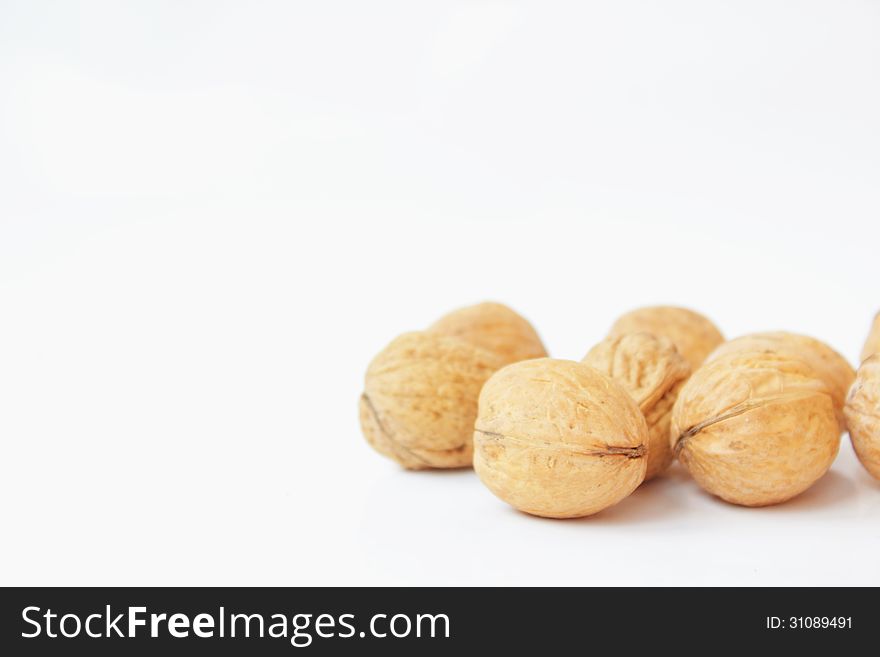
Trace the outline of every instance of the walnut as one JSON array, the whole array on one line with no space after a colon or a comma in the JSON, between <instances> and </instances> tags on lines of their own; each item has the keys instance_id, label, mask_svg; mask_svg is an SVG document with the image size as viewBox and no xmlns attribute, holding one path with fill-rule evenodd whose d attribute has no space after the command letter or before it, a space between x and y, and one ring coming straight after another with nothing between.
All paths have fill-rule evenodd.
<instances>
[{"instance_id":1,"label":"walnut","mask_svg":"<svg viewBox=\"0 0 880 657\"><path fill-rule=\"evenodd\" d=\"M872 326L867 339L864 345L861 355L861 360L863 361L875 354L880 352L880 312L878 312L874 319Z\"/></svg>"},{"instance_id":2,"label":"walnut","mask_svg":"<svg viewBox=\"0 0 880 657\"><path fill-rule=\"evenodd\" d=\"M536 331L528 321L507 306L497 303L485 302L479 304L458 309L442 317L430 327L429 331L444 333L467 341L477 346L498 354L505 364L527 359L546 357L547 353Z\"/></svg>"},{"instance_id":3,"label":"walnut","mask_svg":"<svg viewBox=\"0 0 880 657\"><path fill-rule=\"evenodd\" d=\"M481 480L497 496L521 511L544 517L565 518L591 515L622 500L643 481L647 464L647 425L638 407L620 384L591 367L576 362L546 358L519 362L502 369L492 376L482 389L474 436L474 467Z\"/></svg>"},{"instance_id":4,"label":"walnut","mask_svg":"<svg viewBox=\"0 0 880 657\"><path fill-rule=\"evenodd\" d=\"M739 353L750 354L756 352L787 354L792 357L803 359L827 384L831 393L836 413L842 430L845 426L843 409L848 391L855 377L855 373L851 365L840 354L824 343L814 338L803 335L779 331L746 335L729 341L718 347L707 359L709 361Z\"/></svg>"},{"instance_id":5,"label":"walnut","mask_svg":"<svg viewBox=\"0 0 880 657\"><path fill-rule=\"evenodd\" d=\"M487 302L453 311L441 318L426 331L404 334L390 344L371 362L366 375L364 392L360 401L361 426L367 441L378 451L410 469L463 467L471 465L473 425L476 414L478 396L482 385L494 371L515 360L545 356L546 352L537 334L528 321L504 305Z\"/></svg>"},{"instance_id":6,"label":"walnut","mask_svg":"<svg viewBox=\"0 0 880 657\"><path fill-rule=\"evenodd\" d=\"M503 364L497 355L459 339L432 332L405 333L393 341L372 360L366 374L364 391L360 401L360 419L363 432L368 442L378 451L410 469L470 467L472 459L472 437L479 392L486 380Z\"/></svg>"},{"instance_id":7,"label":"walnut","mask_svg":"<svg viewBox=\"0 0 880 657\"><path fill-rule=\"evenodd\" d=\"M749 506L761 506L783 502L806 490L828 470L839 449L840 431L830 386L806 359L789 349L748 351L743 349L713 358L696 371L681 390L673 410L671 436L675 453L701 487L729 502Z\"/></svg>"},{"instance_id":8,"label":"walnut","mask_svg":"<svg viewBox=\"0 0 880 657\"><path fill-rule=\"evenodd\" d=\"M709 319L689 309L667 306L655 306L636 309L621 316L611 328L610 335L644 332L667 337L674 343L680 353L688 362L692 370L696 369L716 346L722 343L724 339L721 333Z\"/></svg>"},{"instance_id":9,"label":"walnut","mask_svg":"<svg viewBox=\"0 0 880 657\"><path fill-rule=\"evenodd\" d=\"M595 368L620 383L635 400L647 420L648 432L646 481L664 471L673 459L669 436L672 407L682 386L691 373L688 363L678 352L674 344L667 338L646 333L634 333L608 337L590 350L581 362Z\"/></svg>"},{"instance_id":10,"label":"walnut","mask_svg":"<svg viewBox=\"0 0 880 657\"><path fill-rule=\"evenodd\" d=\"M880 352L867 358L860 367L846 402L845 411L850 437L859 460L873 477L880 479Z\"/></svg>"}]
</instances>

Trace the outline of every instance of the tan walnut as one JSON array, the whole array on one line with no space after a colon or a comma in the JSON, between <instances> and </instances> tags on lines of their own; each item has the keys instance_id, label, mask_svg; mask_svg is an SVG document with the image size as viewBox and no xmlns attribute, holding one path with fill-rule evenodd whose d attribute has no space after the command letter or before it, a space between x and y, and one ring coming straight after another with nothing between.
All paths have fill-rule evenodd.
<instances>
[{"instance_id":1,"label":"tan walnut","mask_svg":"<svg viewBox=\"0 0 880 657\"><path fill-rule=\"evenodd\" d=\"M405 333L393 341L372 360L366 373L364 391L360 400L360 421L365 438L377 451L410 469L470 467L472 460L472 437L479 393L486 380L503 364L496 354L459 339L432 332Z\"/></svg>"},{"instance_id":2,"label":"tan walnut","mask_svg":"<svg viewBox=\"0 0 880 657\"><path fill-rule=\"evenodd\" d=\"M880 353L880 312L878 312L873 321L872 326L863 348L861 355L861 360L863 361L875 354Z\"/></svg>"},{"instance_id":3,"label":"tan walnut","mask_svg":"<svg viewBox=\"0 0 880 657\"><path fill-rule=\"evenodd\" d=\"M688 363L678 352L674 344L667 338L646 333L633 333L608 337L590 350L582 361L620 383L635 400L646 419L648 430L646 481L663 472L671 463L673 456L669 438L671 414L674 403L681 388L691 373Z\"/></svg>"},{"instance_id":4,"label":"tan walnut","mask_svg":"<svg viewBox=\"0 0 880 657\"><path fill-rule=\"evenodd\" d=\"M482 482L498 497L521 511L550 518L567 518L591 515L622 500L642 482L646 469L647 425L637 405L622 386L595 369L577 362L545 358L519 362L501 369L488 380L481 393L474 437L474 467Z\"/></svg>"},{"instance_id":5,"label":"tan walnut","mask_svg":"<svg viewBox=\"0 0 880 657\"><path fill-rule=\"evenodd\" d=\"M866 359L859 368L855 381L848 395L845 411L851 441L859 460L873 477L880 479L880 352Z\"/></svg>"},{"instance_id":6,"label":"tan walnut","mask_svg":"<svg viewBox=\"0 0 880 657\"><path fill-rule=\"evenodd\" d=\"M805 360L828 385L834 403L834 407L842 430L846 427L843 415L843 408L848 391L855 377L855 372L847 360L828 345L812 337L788 332L777 331L751 334L728 341L720 346L708 357L708 361L737 354L748 355L755 352L761 352L771 354L785 354L793 358Z\"/></svg>"},{"instance_id":7,"label":"tan walnut","mask_svg":"<svg viewBox=\"0 0 880 657\"><path fill-rule=\"evenodd\" d=\"M669 306L656 306L636 309L621 316L613 325L609 334L613 336L627 333L644 332L667 337L674 343L679 352L688 362L692 370L696 369L714 348L723 342L724 338L715 325L706 317L689 309Z\"/></svg>"},{"instance_id":8,"label":"tan walnut","mask_svg":"<svg viewBox=\"0 0 880 657\"><path fill-rule=\"evenodd\" d=\"M435 322L428 330L454 336L497 354L505 364L527 359L547 357L546 350L533 326L524 318L505 305L492 302L485 302L452 311Z\"/></svg>"},{"instance_id":9,"label":"tan walnut","mask_svg":"<svg viewBox=\"0 0 880 657\"><path fill-rule=\"evenodd\" d=\"M679 459L701 487L729 502L747 506L761 506L783 502L806 490L828 470L839 449L840 431L830 386L805 359L787 352L739 351L712 359L695 372L681 390L673 410L671 432L673 448Z\"/></svg>"}]
</instances>

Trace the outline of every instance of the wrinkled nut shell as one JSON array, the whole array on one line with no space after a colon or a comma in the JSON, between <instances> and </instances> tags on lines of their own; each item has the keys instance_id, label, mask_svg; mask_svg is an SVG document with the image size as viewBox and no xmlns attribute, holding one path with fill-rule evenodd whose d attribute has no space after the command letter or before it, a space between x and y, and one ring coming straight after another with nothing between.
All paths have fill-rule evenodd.
<instances>
[{"instance_id":1,"label":"wrinkled nut shell","mask_svg":"<svg viewBox=\"0 0 880 657\"><path fill-rule=\"evenodd\" d=\"M679 352L688 362L692 370L696 369L714 348L723 342L724 338L715 325L706 317L689 309L669 306L657 306L637 309L623 315L614 323L609 334L616 335L631 333L644 332L667 337L675 344Z\"/></svg>"},{"instance_id":2,"label":"wrinkled nut shell","mask_svg":"<svg viewBox=\"0 0 880 657\"><path fill-rule=\"evenodd\" d=\"M880 479L880 354L876 354L864 361L858 371L855 382L850 391L845 408L845 413L852 444L860 461L873 477Z\"/></svg>"},{"instance_id":3,"label":"wrinkled nut shell","mask_svg":"<svg viewBox=\"0 0 880 657\"><path fill-rule=\"evenodd\" d=\"M645 417L648 428L648 443L646 480L663 472L670 464L673 458L669 437L672 408L679 392L691 371L687 362L678 352L674 344L667 338L646 333L632 333L607 338L592 348L581 361L598 370L621 384L636 402Z\"/></svg>"},{"instance_id":4,"label":"wrinkled nut shell","mask_svg":"<svg viewBox=\"0 0 880 657\"><path fill-rule=\"evenodd\" d=\"M616 382L592 368L579 363L548 358L524 361L502 368L486 383L480 396L474 441L474 467L481 480L495 495L520 510L535 515L554 518L567 518L591 515L622 500L640 484L645 476L647 431L644 417L628 393Z\"/></svg>"},{"instance_id":5,"label":"wrinkled nut shell","mask_svg":"<svg viewBox=\"0 0 880 657\"><path fill-rule=\"evenodd\" d=\"M828 470L838 451L840 433L828 385L816 376L813 368L801 360L782 354L760 352L748 355L741 353L712 360L695 372L682 389L673 410L671 433L674 447L679 459L701 487L729 502L747 506L761 506L783 502L806 490Z\"/></svg>"},{"instance_id":6,"label":"wrinkled nut shell","mask_svg":"<svg viewBox=\"0 0 880 657\"><path fill-rule=\"evenodd\" d=\"M453 311L441 318L430 327L428 331L441 333L462 339L498 355L505 364L527 359L546 357L547 353L536 331L528 321L507 306L498 303L486 302Z\"/></svg>"},{"instance_id":7,"label":"wrinkled nut shell","mask_svg":"<svg viewBox=\"0 0 880 657\"><path fill-rule=\"evenodd\" d=\"M398 337L373 359L367 370L364 392L360 401L360 419L363 432L368 442L378 451L410 469L470 467L472 457L472 435L477 412L477 400L483 384L501 364L495 355L458 339L429 332L412 332Z\"/></svg>"},{"instance_id":8,"label":"wrinkled nut shell","mask_svg":"<svg viewBox=\"0 0 880 657\"><path fill-rule=\"evenodd\" d=\"M880 312L875 317L861 354L861 360L864 361L873 355L880 353Z\"/></svg>"},{"instance_id":9,"label":"wrinkled nut shell","mask_svg":"<svg viewBox=\"0 0 880 657\"><path fill-rule=\"evenodd\" d=\"M786 357L804 360L829 387L841 429L845 426L843 408L848 391L855 377L855 372L847 360L828 345L814 338L803 335L780 331L751 334L731 340L721 345L708 357L708 361L740 354L748 355L757 352L785 355Z\"/></svg>"}]
</instances>

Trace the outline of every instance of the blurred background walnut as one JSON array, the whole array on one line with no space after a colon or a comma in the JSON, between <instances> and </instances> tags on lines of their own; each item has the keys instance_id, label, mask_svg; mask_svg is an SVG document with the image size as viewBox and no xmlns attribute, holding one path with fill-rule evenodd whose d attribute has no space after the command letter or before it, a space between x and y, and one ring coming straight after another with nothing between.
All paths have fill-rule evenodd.
<instances>
[{"instance_id":1,"label":"blurred background walnut","mask_svg":"<svg viewBox=\"0 0 880 657\"><path fill-rule=\"evenodd\" d=\"M828 470L839 449L840 429L830 386L807 360L789 350L748 350L743 348L713 358L694 373L681 390L673 410L671 437L678 458L701 487L729 502L749 506L761 506L783 502L806 490Z\"/></svg>"},{"instance_id":2,"label":"blurred background walnut","mask_svg":"<svg viewBox=\"0 0 880 657\"><path fill-rule=\"evenodd\" d=\"M435 322L428 330L460 338L482 348L496 353L505 364L527 359L546 357L547 353L536 331L528 321L507 306L492 302L485 302L452 311Z\"/></svg>"},{"instance_id":3,"label":"blurred background walnut","mask_svg":"<svg viewBox=\"0 0 880 657\"><path fill-rule=\"evenodd\" d=\"M880 312L878 312L873 322L861 354L861 360L863 361L875 354L880 353Z\"/></svg>"},{"instance_id":4,"label":"blurred background walnut","mask_svg":"<svg viewBox=\"0 0 880 657\"><path fill-rule=\"evenodd\" d=\"M671 412L678 393L691 372L688 363L678 352L674 344L668 338L647 333L632 333L608 337L590 350L582 361L620 383L635 400L646 419L648 428L648 444L646 481L664 471L669 465L673 458L669 437Z\"/></svg>"},{"instance_id":5,"label":"blurred background walnut","mask_svg":"<svg viewBox=\"0 0 880 657\"><path fill-rule=\"evenodd\" d=\"M502 364L496 355L457 338L429 332L413 332L404 334L393 341L372 360L366 373L364 391L360 400L360 421L365 438L377 451L410 469L470 467L472 459L472 434L477 411L477 399L483 384Z\"/></svg>"},{"instance_id":6,"label":"blurred background walnut","mask_svg":"<svg viewBox=\"0 0 880 657\"><path fill-rule=\"evenodd\" d=\"M675 345L679 352L688 362L692 370L696 369L714 348L723 342L724 338L715 325L706 317L689 309L669 306L656 306L636 309L621 316L612 326L609 335L616 335L640 332L645 332L669 338Z\"/></svg>"},{"instance_id":7,"label":"blurred background walnut","mask_svg":"<svg viewBox=\"0 0 880 657\"><path fill-rule=\"evenodd\" d=\"M873 477L880 479L880 352L864 360L859 369L855 381L849 393L845 408L848 429L853 446L860 461Z\"/></svg>"},{"instance_id":8,"label":"blurred background walnut","mask_svg":"<svg viewBox=\"0 0 880 657\"><path fill-rule=\"evenodd\" d=\"M518 509L534 515L556 518L577 517L591 515L624 499L642 482L646 469L647 425L638 407L622 386L600 372L581 363L546 358L520 362L503 368L489 379L480 396L474 441L474 467L482 482L498 497Z\"/></svg>"}]
</instances>

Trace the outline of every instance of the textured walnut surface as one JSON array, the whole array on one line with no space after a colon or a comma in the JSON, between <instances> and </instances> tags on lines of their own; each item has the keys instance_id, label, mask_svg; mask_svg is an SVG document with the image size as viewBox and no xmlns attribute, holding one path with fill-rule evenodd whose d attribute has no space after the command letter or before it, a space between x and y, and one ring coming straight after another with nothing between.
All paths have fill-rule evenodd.
<instances>
[{"instance_id":1,"label":"textured walnut surface","mask_svg":"<svg viewBox=\"0 0 880 657\"><path fill-rule=\"evenodd\" d=\"M679 352L688 362L692 370L696 369L714 348L723 342L724 338L715 325L706 317L689 309L669 306L656 306L636 309L621 316L613 325L610 331L610 335L644 332L667 337L675 344Z\"/></svg>"},{"instance_id":2,"label":"textured walnut surface","mask_svg":"<svg viewBox=\"0 0 880 657\"><path fill-rule=\"evenodd\" d=\"M759 506L782 502L804 491L828 470L838 451L840 432L829 386L804 359L778 352L737 352L711 360L693 374L681 391L673 411L671 433L674 448L680 460L701 487L727 501L748 506Z\"/></svg>"},{"instance_id":3,"label":"textured walnut surface","mask_svg":"<svg viewBox=\"0 0 880 657\"><path fill-rule=\"evenodd\" d=\"M462 340L435 333L413 332L398 337L373 359L367 370L364 391L360 401L360 415L363 432L368 441L375 449L410 469L463 467L471 464L473 427L477 412L477 399L483 384L501 364L497 356Z\"/></svg>"},{"instance_id":4,"label":"textured walnut surface","mask_svg":"<svg viewBox=\"0 0 880 657\"><path fill-rule=\"evenodd\" d=\"M633 333L608 337L591 349L582 361L620 383L635 400L646 419L649 430L646 480L666 470L673 458L669 437L671 413L677 395L691 371L687 362L678 352L674 344L668 338L647 333Z\"/></svg>"},{"instance_id":5,"label":"textured walnut surface","mask_svg":"<svg viewBox=\"0 0 880 657\"><path fill-rule=\"evenodd\" d=\"M745 335L722 344L708 357L709 361L737 354L749 355L756 352L783 355L787 357L802 360L812 367L818 376L828 384L841 429L844 427L843 408L847 393L855 377L855 372L846 359L828 345L812 337L793 333L777 331Z\"/></svg>"},{"instance_id":6,"label":"textured walnut surface","mask_svg":"<svg viewBox=\"0 0 880 657\"><path fill-rule=\"evenodd\" d=\"M858 457L861 462L873 477L880 479L880 354L875 354L863 362L858 371L855 382L850 391L845 408L847 423L852 443Z\"/></svg>"},{"instance_id":7,"label":"textured walnut surface","mask_svg":"<svg viewBox=\"0 0 880 657\"><path fill-rule=\"evenodd\" d=\"M507 306L492 302L485 302L453 311L442 317L430 327L429 331L442 333L463 339L477 346L493 352L506 364L526 359L538 358L547 356L546 350L533 326L524 318Z\"/></svg>"},{"instance_id":8,"label":"textured walnut surface","mask_svg":"<svg viewBox=\"0 0 880 657\"><path fill-rule=\"evenodd\" d=\"M861 360L863 361L875 354L880 353L880 312L875 317L862 351L861 356Z\"/></svg>"},{"instance_id":9,"label":"textured walnut surface","mask_svg":"<svg viewBox=\"0 0 880 657\"><path fill-rule=\"evenodd\" d=\"M516 508L535 515L564 518L590 515L618 502L632 492L643 480L646 469L647 426L635 402L620 385L593 368L572 361L538 359L519 362L501 369L486 383L480 396L474 441L474 466L478 475L493 493Z\"/></svg>"}]
</instances>

